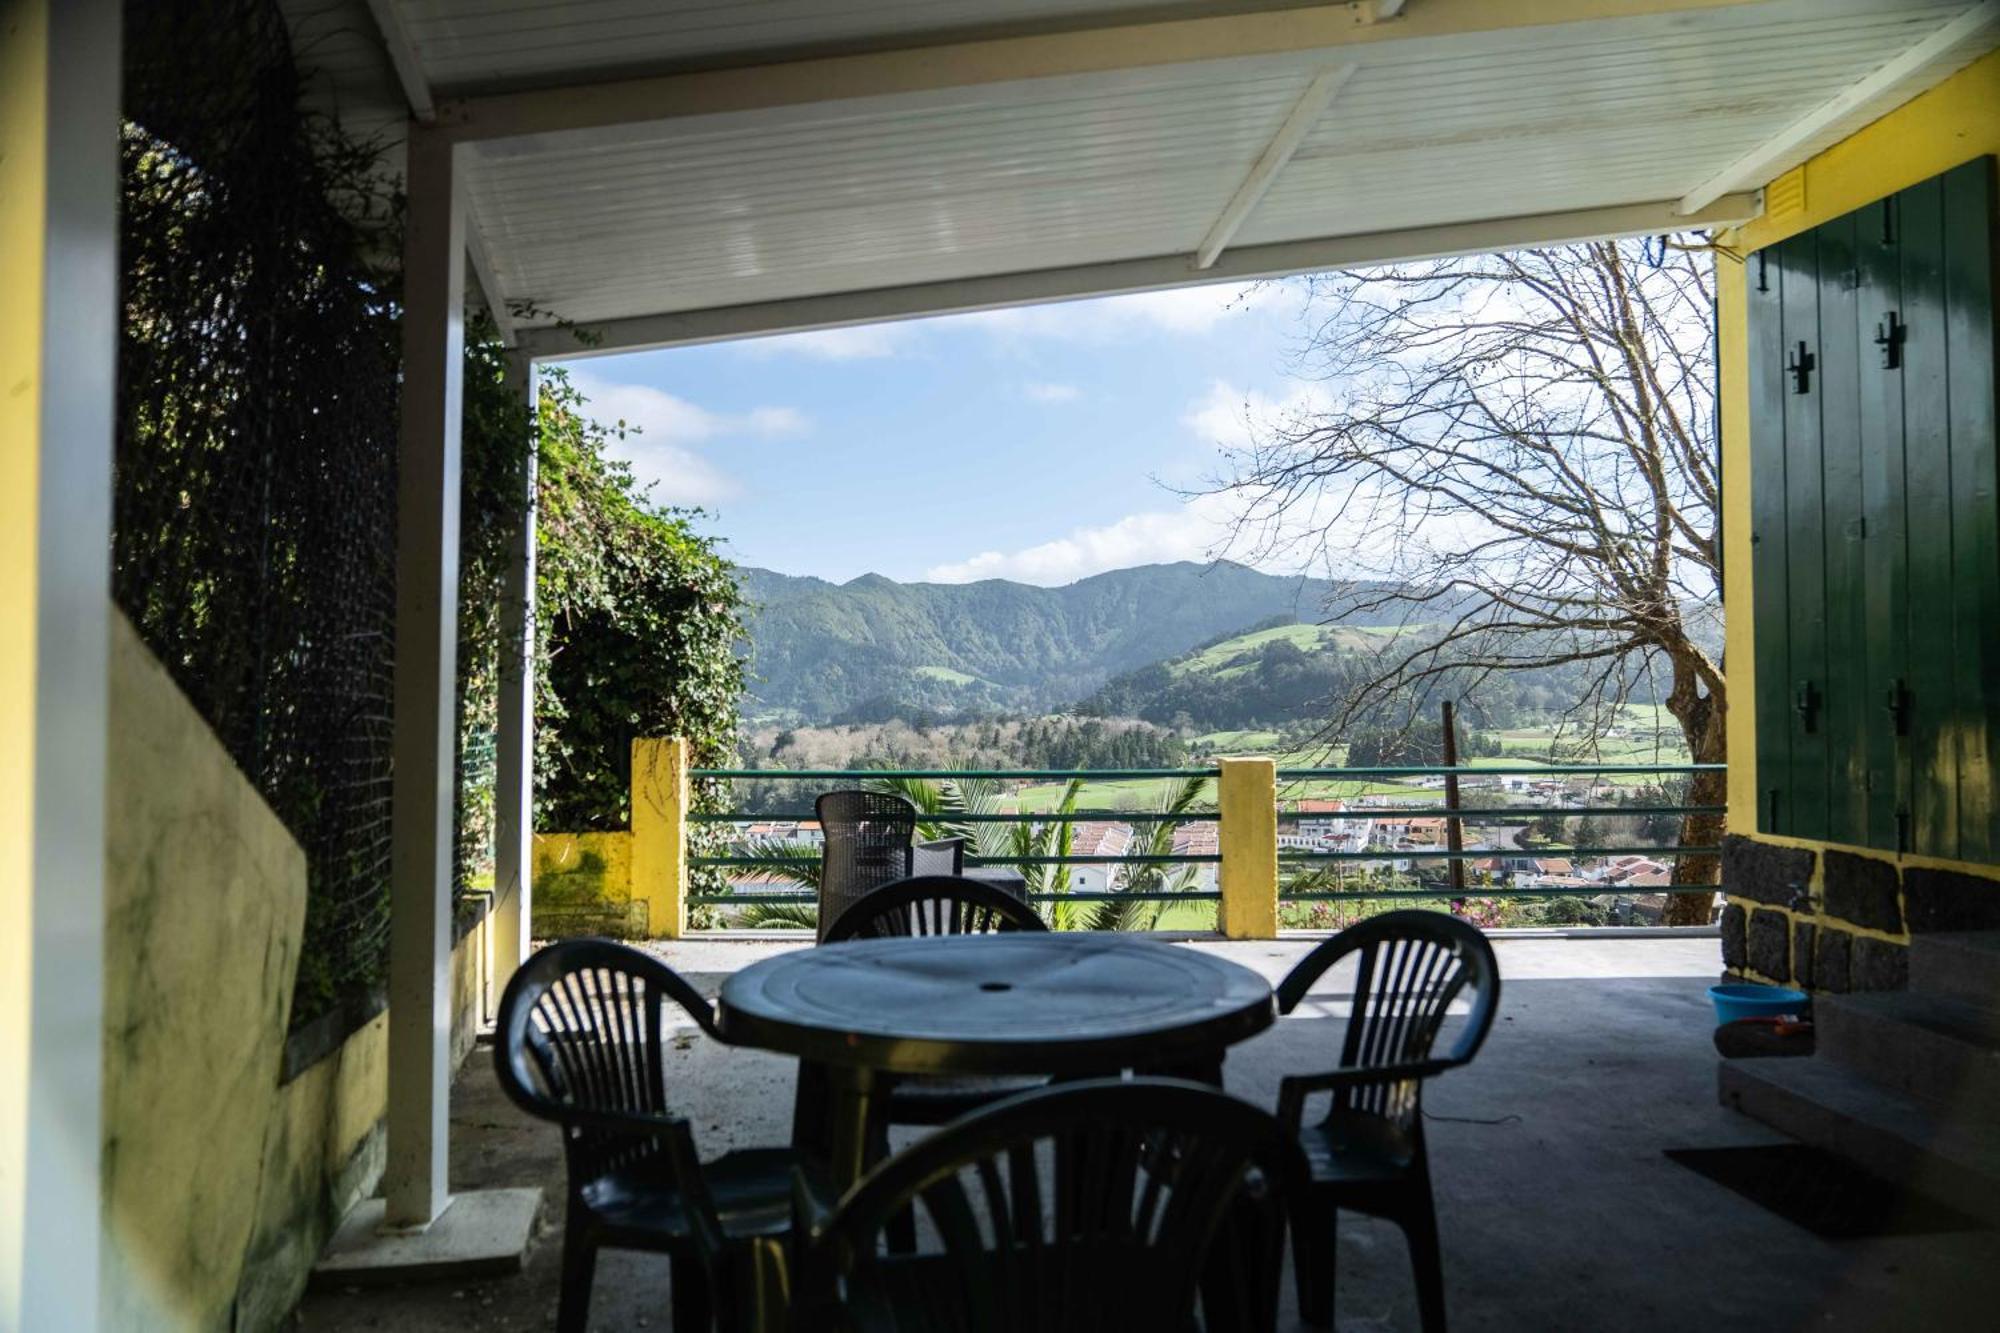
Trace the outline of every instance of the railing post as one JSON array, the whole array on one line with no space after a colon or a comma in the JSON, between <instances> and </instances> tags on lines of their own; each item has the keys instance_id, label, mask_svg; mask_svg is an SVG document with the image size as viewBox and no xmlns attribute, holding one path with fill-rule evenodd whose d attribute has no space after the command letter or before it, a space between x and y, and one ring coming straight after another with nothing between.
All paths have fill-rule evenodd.
<instances>
[{"instance_id":1,"label":"railing post","mask_svg":"<svg viewBox=\"0 0 2000 1333\"><path fill-rule=\"evenodd\" d=\"M1448 767L1444 777L1446 818L1447 850L1453 854L1447 863L1448 882L1455 893L1462 895L1467 885L1463 858L1463 821L1456 813L1461 807L1459 780L1457 770L1460 760L1457 750L1455 708L1451 701L1444 701L1441 706L1443 762Z\"/></svg>"},{"instance_id":2,"label":"railing post","mask_svg":"<svg viewBox=\"0 0 2000 1333\"><path fill-rule=\"evenodd\" d=\"M1233 939L1272 939L1277 933L1278 863L1275 761L1268 757L1220 759L1219 814L1221 925L1225 937Z\"/></svg>"},{"instance_id":3,"label":"railing post","mask_svg":"<svg viewBox=\"0 0 2000 1333\"><path fill-rule=\"evenodd\" d=\"M631 745L631 893L634 901L643 901L647 908L647 935L657 938L680 938L686 933L688 884L687 817L691 795L688 771L689 742L681 738L636 738Z\"/></svg>"}]
</instances>

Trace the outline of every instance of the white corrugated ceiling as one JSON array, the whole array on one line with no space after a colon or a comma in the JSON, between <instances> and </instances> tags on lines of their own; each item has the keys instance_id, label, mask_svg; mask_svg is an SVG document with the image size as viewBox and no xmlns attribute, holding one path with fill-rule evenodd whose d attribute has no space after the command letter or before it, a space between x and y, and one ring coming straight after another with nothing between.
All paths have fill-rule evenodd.
<instances>
[{"instance_id":1,"label":"white corrugated ceiling","mask_svg":"<svg viewBox=\"0 0 2000 1333\"><path fill-rule=\"evenodd\" d=\"M507 300L539 311L523 323L613 324L617 341L660 341L1200 279L1191 261L1317 74L1354 67L1227 238L1221 273L1314 262L1315 250L1269 248L1370 237L1354 255L1389 254L1407 230L1470 223L1459 244L1538 235L1532 218L1676 201L1711 184L1747 190L1992 47L1991 3L1688 0L1624 18L1584 0L1516 0L1516 14L1495 20L1495 0L1411 0L1353 44L1341 34L1215 58L1184 46L1162 62L1144 55L1182 17L1257 22L1253 4L1133 7L1094 0L734 0L286 0L326 29L346 31L336 11L374 11L386 43L448 126L523 113L516 90L595 89L613 79L649 79L632 116L473 140L467 199L492 280ZM327 97L356 118L380 110L384 60L371 72L343 45ZM915 63L884 68L907 85L880 94L822 71L903 52ZM979 67L980 54L1023 34L1045 45L1018 48L1022 77ZM644 318L754 307L755 317L647 325ZM1376 0L1358 6L1285 7L1290 15L1380 17ZM717 69L741 72L716 113L699 100ZM1658 209L1605 215L1604 229L1665 226ZM1799 125L1870 79L1885 85ZM894 301L826 303L888 288L906 293ZM645 98L664 95L670 112L649 119ZM1086 69L1063 63L1094 39ZM1543 13L1580 21L1518 25ZM958 83L937 69L974 70Z\"/></svg>"}]
</instances>

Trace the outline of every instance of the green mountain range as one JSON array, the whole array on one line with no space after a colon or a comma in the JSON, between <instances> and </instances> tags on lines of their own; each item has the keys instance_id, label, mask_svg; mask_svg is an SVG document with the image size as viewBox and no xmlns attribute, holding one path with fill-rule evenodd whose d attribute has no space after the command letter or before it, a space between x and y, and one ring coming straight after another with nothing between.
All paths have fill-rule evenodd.
<instances>
[{"instance_id":1,"label":"green mountain range","mask_svg":"<svg viewBox=\"0 0 2000 1333\"><path fill-rule=\"evenodd\" d=\"M1322 580L1268 575L1228 561L1206 565L1186 562L1116 570L1055 589L999 580L953 585L897 582L872 573L842 584L748 568L739 572L755 608L750 618L754 679L745 711L754 717L806 722L869 721L925 713L945 717L998 712L1031 713L1071 707L1117 677L1260 625L1320 620L1330 596L1353 591ZM1378 623L1393 624L1393 608ZM1368 625L1366 617L1342 625Z\"/></svg>"}]
</instances>

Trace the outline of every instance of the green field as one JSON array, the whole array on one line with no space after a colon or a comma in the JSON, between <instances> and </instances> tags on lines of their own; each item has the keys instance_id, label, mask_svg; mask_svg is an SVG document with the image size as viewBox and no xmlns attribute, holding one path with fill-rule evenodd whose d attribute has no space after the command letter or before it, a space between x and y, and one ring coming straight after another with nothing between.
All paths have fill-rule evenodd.
<instances>
[{"instance_id":1,"label":"green field","mask_svg":"<svg viewBox=\"0 0 2000 1333\"><path fill-rule=\"evenodd\" d=\"M1078 808L1085 810L1142 811L1157 809L1174 779L1137 779L1125 781L1086 782L1079 797ZM1060 805L1065 783L1053 782L1020 788L1015 795L1018 809L1025 813L1043 813L1055 810ZM1213 782L1205 784L1201 799L1212 807L1214 799Z\"/></svg>"},{"instance_id":2,"label":"green field","mask_svg":"<svg viewBox=\"0 0 2000 1333\"><path fill-rule=\"evenodd\" d=\"M1323 627L1311 624L1292 624L1272 628L1228 639L1168 665L1171 673L1178 675L1192 671L1228 673L1223 670L1231 660L1247 652L1253 652L1272 642L1287 641L1305 651L1313 651L1322 641Z\"/></svg>"},{"instance_id":3,"label":"green field","mask_svg":"<svg viewBox=\"0 0 2000 1333\"><path fill-rule=\"evenodd\" d=\"M1218 928L1217 916L1220 904L1211 900L1169 904L1154 926L1158 930L1211 931Z\"/></svg>"},{"instance_id":4,"label":"green field","mask_svg":"<svg viewBox=\"0 0 2000 1333\"><path fill-rule=\"evenodd\" d=\"M1194 673L1211 674L1220 679L1229 679L1254 669L1254 655L1273 642L1287 642L1306 652L1315 652L1327 647L1351 651L1369 651L1379 647L1381 641L1407 631L1400 627L1325 626L1313 624L1290 624L1253 632L1225 640L1168 665L1168 670L1175 675Z\"/></svg>"},{"instance_id":5,"label":"green field","mask_svg":"<svg viewBox=\"0 0 2000 1333\"><path fill-rule=\"evenodd\" d=\"M926 665L914 668L912 674L922 677L956 685L966 685L979 682L981 678L943 666Z\"/></svg>"},{"instance_id":6,"label":"green field","mask_svg":"<svg viewBox=\"0 0 2000 1333\"><path fill-rule=\"evenodd\" d=\"M1276 730L1250 730L1216 731L1189 737L1189 745L1206 753L1253 754L1267 753L1282 742L1282 735Z\"/></svg>"}]
</instances>

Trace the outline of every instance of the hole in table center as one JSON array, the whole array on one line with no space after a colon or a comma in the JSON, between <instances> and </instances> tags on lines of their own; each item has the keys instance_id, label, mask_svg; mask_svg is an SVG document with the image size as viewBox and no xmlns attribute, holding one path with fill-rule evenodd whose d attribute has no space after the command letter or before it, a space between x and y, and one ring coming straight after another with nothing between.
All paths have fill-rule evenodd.
<instances>
[{"instance_id":1,"label":"hole in table center","mask_svg":"<svg viewBox=\"0 0 2000 1333\"><path fill-rule=\"evenodd\" d=\"M984 992L996 993L1010 991L1013 987L1011 983L996 981L981 982L979 988Z\"/></svg>"}]
</instances>

